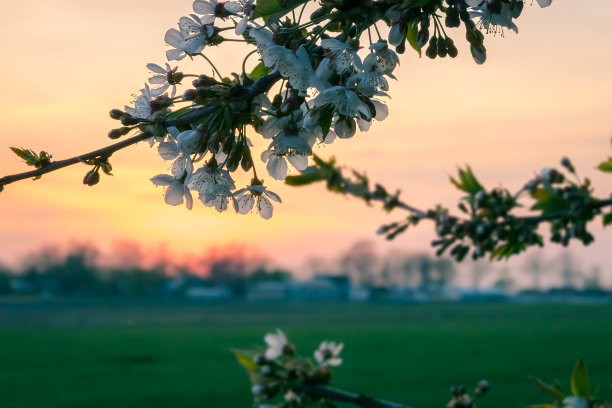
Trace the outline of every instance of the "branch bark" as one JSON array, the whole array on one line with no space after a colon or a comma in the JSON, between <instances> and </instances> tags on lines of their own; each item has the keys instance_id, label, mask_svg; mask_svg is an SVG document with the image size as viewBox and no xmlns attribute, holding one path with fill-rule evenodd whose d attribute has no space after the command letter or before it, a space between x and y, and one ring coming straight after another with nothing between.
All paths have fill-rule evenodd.
<instances>
[{"instance_id":1,"label":"branch bark","mask_svg":"<svg viewBox=\"0 0 612 408\"><path fill-rule=\"evenodd\" d=\"M350 403L365 408L410 408L410 407L392 402L386 401L362 394L357 394L321 385L312 385L302 384L301 390L308 394L312 397L325 399L340 402Z\"/></svg>"},{"instance_id":2,"label":"branch bark","mask_svg":"<svg viewBox=\"0 0 612 408\"><path fill-rule=\"evenodd\" d=\"M151 135L146 133L142 133L117 143L88 153L76 156L71 158L58 161L53 161L48 165L39 169L7 176L0 178L0 187L17 181L29 178L33 178L59 169L91 159L102 157L108 157L114 152L135 144L151 137Z\"/></svg>"}]
</instances>

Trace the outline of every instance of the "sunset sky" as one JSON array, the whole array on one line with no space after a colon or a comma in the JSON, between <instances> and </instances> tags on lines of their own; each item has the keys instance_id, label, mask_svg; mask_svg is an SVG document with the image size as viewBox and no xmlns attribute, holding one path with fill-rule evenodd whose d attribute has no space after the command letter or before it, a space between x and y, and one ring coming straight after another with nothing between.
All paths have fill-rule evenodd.
<instances>
[{"instance_id":1,"label":"sunset sky","mask_svg":"<svg viewBox=\"0 0 612 408\"><path fill-rule=\"evenodd\" d=\"M577 1L557 0L546 10L528 1L518 24L519 32L487 37L488 60L482 67L474 64L462 31L453 35L460 54L455 60L428 60L407 49L391 84L388 120L374 123L370 131L314 150L322 157L335 156L341 164L363 171L392 190L401 189L404 200L423 209L441 203L452 207L461 194L447 181L458 165L469 164L486 187L503 185L515 190L545 166L556 166L565 154L572 159L581 176L591 178L599 197L612 191L612 177L596 171L594 166L611 155L612 113L612 2L607 0ZM8 185L0 196L0 262L14 263L28 253L44 245L66 246L74 242L88 242L110 249L118 242L135 241L150 249L163 248L178 257L200 252L209 245L250 244L280 264L295 267L311 257L332 257L360 239L375 239L382 253L396 247L409 251L429 251L434 225L426 222L389 244L374 234L379 225L403 217L403 212L387 215L375 206L369 208L361 201L326 192L323 185L292 189L265 176L269 188L282 196L283 203L275 206L273 219L266 221L255 215L220 214L196 201L193 211L164 204L163 191L148 179L169 169L146 142L112 156L114 177L104 177L96 187L86 187L81 183L87 168L80 165L46 175L36 183L28 180ZM110 144L106 134L117 125L106 112L130 103L149 75L146 63L165 63L164 33L191 11L192 0L159 1L35 0L24 2L0 1L0 39L2 46L0 117L0 177L27 169L7 147L14 146L48 151L58 160ZM603 231L600 219L594 225L596 242L588 248L572 244L572 249L584 268L600 264L607 284L612 284L612 228ZM205 51L225 74L240 70L244 49L234 45ZM210 73L210 68L200 61L178 63L183 73ZM549 245L543 252L546 257L555 258L561 251ZM262 139L253 133L253 142L261 144Z\"/></svg>"}]
</instances>

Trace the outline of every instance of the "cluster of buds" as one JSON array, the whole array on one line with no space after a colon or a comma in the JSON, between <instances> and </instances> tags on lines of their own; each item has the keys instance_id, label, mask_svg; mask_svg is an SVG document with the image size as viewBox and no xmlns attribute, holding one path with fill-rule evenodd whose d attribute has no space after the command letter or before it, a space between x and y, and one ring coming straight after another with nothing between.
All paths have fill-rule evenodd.
<instances>
[{"instance_id":1,"label":"cluster of buds","mask_svg":"<svg viewBox=\"0 0 612 408\"><path fill-rule=\"evenodd\" d=\"M293 408L309 406L320 399L310 395L308 391L309 387L329 384L332 378L331 367L340 365L343 361L339 356L343 347L342 343L323 341L317 350L313 354L314 359L301 357L296 352L295 346L289 342L282 330L278 329L273 333L268 333L264 338L267 347L262 350L248 350L234 351L238 360L247 370L252 382L252 391L256 405L261 408L273 406L280 408Z\"/></svg>"},{"instance_id":2,"label":"cluster of buds","mask_svg":"<svg viewBox=\"0 0 612 408\"><path fill-rule=\"evenodd\" d=\"M464 385L454 386L450 389L452 395L451 399L446 406L448 408L474 408L476 400L480 398L486 394L489 390L490 386L489 382L485 380L480 380L474 390L474 397L468 394Z\"/></svg>"},{"instance_id":3,"label":"cluster of buds","mask_svg":"<svg viewBox=\"0 0 612 408\"><path fill-rule=\"evenodd\" d=\"M97 184L100 180L100 176L99 171L102 170L106 174L112 176L112 167L107 157L103 156L93 159L85 160L84 162L85 164L93 166L93 168L87 172L83 179L83 184L88 186L92 186Z\"/></svg>"}]
</instances>

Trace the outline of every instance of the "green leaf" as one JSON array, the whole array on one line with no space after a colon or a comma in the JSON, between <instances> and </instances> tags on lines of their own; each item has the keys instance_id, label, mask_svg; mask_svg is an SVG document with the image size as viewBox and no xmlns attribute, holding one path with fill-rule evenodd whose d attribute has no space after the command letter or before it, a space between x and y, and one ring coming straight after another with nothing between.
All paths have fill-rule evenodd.
<instances>
[{"instance_id":1,"label":"green leaf","mask_svg":"<svg viewBox=\"0 0 612 408\"><path fill-rule=\"evenodd\" d=\"M252 79L257 79L262 77L270 73L270 69L264 65L263 61L261 61L258 65L254 67L254 68L249 75Z\"/></svg>"},{"instance_id":2,"label":"green leaf","mask_svg":"<svg viewBox=\"0 0 612 408\"><path fill-rule=\"evenodd\" d=\"M407 25L407 29L406 38L408 42L412 47L418 54L420 58L421 56L421 47L419 47L417 38L418 32L418 28L416 22L412 22L412 23Z\"/></svg>"},{"instance_id":3,"label":"green leaf","mask_svg":"<svg viewBox=\"0 0 612 408\"><path fill-rule=\"evenodd\" d=\"M287 185L296 186L306 185L317 182L322 181L327 179L323 171L320 170L315 167L309 167L301 173L303 174L288 176L285 178L285 182Z\"/></svg>"},{"instance_id":4,"label":"green leaf","mask_svg":"<svg viewBox=\"0 0 612 408\"><path fill-rule=\"evenodd\" d=\"M602 171L612 173L612 159L609 159L608 161L600 163L597 168Z\"/></svg>"},{"instance_id":5,"label":"green leaf","mask_svg":"<svg viewBox=\"0 0 612 408\"><path fill-rule=\"evenodd\" d=\"M543 214L545 214L563 210L566 206L565 200L562 197L557 191L553 191L545 189L538 189L531 194L532 198L534 198L538 202L531 207L532 210L541 210Z\"/></svg>"},{"instance_id":6,"label":"green leaf","mask_svg":"<svg viewBox=\"0 0 612 408\"><path fill-rule=\"evenodd\" d=\"M612 225L612 212L603 215L603 225L605 226Z\"/></svg>"},{"instance_id":7,"label":"green leaf","mask_svg":"<svg viewBox=\"0 0 612 408\"><path fill-rule=\"evenodd\" d=\"M413 1L408 1L404 2L400 8L400 9L415 8L421 7L428 3L431 0L411 0Z\"/></svg>"},{"instance_id":8,"label":"green leaf","mask_svg":"<svg viewBox=\"0 0 612 408\"><path fill-rule=\"evenodd\" d=\"M584 362L580 359L576 364L571 380L571 390L573 395L578 396L586 397L586 398L590 397L590 383L589 378L588 371Z\"/></svg>"},{"instance_id":9,"label":"green leaf","mask_svg":"<svg viewBox=\"0 0 612 408\"><path fill-rule=\"evenodd\" d=\"M558 389L545 383L538 378L534 378L535 385L540 392L551 397L556 400L561 400L565 397L565 393Z\"/></svg>"},{"instance_id":10,"label":"green leaf","mask_svg":"<svg viewBox=\"0 0 612 408\"><path fill-rule=\"evenodd\" d=\"M234 353L239 363L250 373L254 371L257 367L257 365L253 360L253 359L248 353L248 352L237 350L233 350Z\"/></svg>"},{"instance_id":11,"label":"green leaf","mask_svg":"<svg viewBox=\"0 0 612 408\"><path fill-rule=\"evenodd\" d=\"M593 396L596 400L599 396L599 395L601 388L601 384L598 384L594 391Z\"/></svg>"},{"instance_id":12,"label":"green leaf","mask_svg":"<svg viewBox=\"0 0 612 408\"><path fill-rule=\"evenodd\" d=\"M9 148L19 157L25 161L27 165L33 166L39 157L32 150L26 149L21 149L13 147Z\"/></svg>"},{"instance_id":13,"label":"green leaf","mask_svg":"<svg viewBox=\"0 0 612 408\"><path fill-rule=\"evenodd\" d=\"M334 114L334 109L335 109L333 105L329 104L322 107L319 111L318 124L321 128L323 136L323 140L328 134L330 129Z\"/></svg>"},{"instance_id":14,"label":"green leaf","mask_svg":"<svg viewBox=\"0 0 612 408\"><path fill-rule=\"evenodd\" d=\"M451 182L459 189L473 195L479 191L484 190L483 186L480 184L472 172L470 167L468 165L464 171L460 168L458 169L460 182L451 177Z\"/></svg>"},{"instance_id":15,"label":"green leaf","mask_svg":"<svg viewBox=\"0 0 612 408\"><path fill-rule=\"evenodd\" d=\"M263 17L268 17L276 14L283 13L279 16L281 16L289 12L296 7L308 1L309 0L257 0L255 9L252 16L253 19Z\"/></svg>"}]
</instances>

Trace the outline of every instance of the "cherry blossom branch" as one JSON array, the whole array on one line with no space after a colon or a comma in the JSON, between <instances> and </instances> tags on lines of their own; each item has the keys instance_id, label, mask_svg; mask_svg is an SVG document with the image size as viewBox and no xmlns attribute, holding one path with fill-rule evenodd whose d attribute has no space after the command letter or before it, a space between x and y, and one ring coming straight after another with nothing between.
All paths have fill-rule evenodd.
<instances>
[{"instance_id":1,"label":"cherry blossom branch","mask_svg":"<svg viewBox=\"0 0 612 408\"><path fill-rule=\"evenodd\" d=\"M324 399L339 402L350 403L365 408L410 408L410 407L376 398L362 394L357 394L337 389L322 385L312 385L302 384L300 389L312 397Z\"/></svg>"},{"instance_id":2,"label":"cherry blossom branch","mask_svg":"<svg viewBox=\"0 0 612 408\"><path fill-rule=\"evenodd\" d=\"M106 147L98 149L94 151L58 161L53 161L42 167L31 171L10 175L0 178L0 188L14 182L30 178L35 178L54 171L88 160L103 157L108 157L113 153L147 139L151 137L151 134L145 132ZM212 113L218 108L214 106L204 106L194 109L188 113L175 118L169 119L163 122L164 126L166 127L187 125ZM251 99L260 94L268 91L281 77L277 70L272 73L262 77L246 88L246 98Z\"/></svg>"},{"instance_id":3,"label":"cherry blossom branch","mask_svg":"<svg viewBox=\"0 0 612 408\"><path fill-rule=\"evenodd\" d=\"M314 164L299 175L286 177L287 184L297 186L325 180L330 191L352 195L368 202L381 201L388 212L398 207L412 213L409 217L380 227L379 233L386 235L387 239L392 239L423 219L435 221L437 238L431 245L438 248L436 254L441 255L449 248L451 256L460 261L473 249L472 258L477 259L488 254L493 259L503 259L523 251L530 246L543 246L544 240L537 230L541 223L548 223L550 227L550 241L565 246L574 238L587 245L595 239L586 227L602 212L604 226L612 224L612 211L603 213L602 209L612 206L612 198L602 199L593 197L590 180L572 182L557 170L546 168L534 179L530 181L517 194L511 194L507 189L497 188L488 191L478 181L469 167L459 170L459 178L450 180L458 189L468 194L461 199L458 207L466 215L462 217L451 215L448 209L440 206L424 211L409 205L399 199L399 191L393 195L388 193L385 188L378 184L371 188L367 176L353 171L353 177L346 177L333 158L326 162L315 155ZM513 214L521 205L518 198L527 193L535 202L530 209L539 215L518 216ZM569 159L565 158L560 163L570 173L575 174L575 170ZM608 161L598 167L604 171L608 171Z\"/></svg>"},{"instance_id":4,"label":"cherry blossom branch","mask_svg":"<svg viewBox=\"0 0 612 408\"><path fill-rule=\"evenodd\" d=\"M66 159L57 161L53 161L41 168L26 172L10 175L0 178L0 186L4 186L17 181L37 177L78 163L82 163L86 160L96 159L102 157L109 157L113 153L151 137L151 135L147 133L141 133L132 137L106 147L95 150L91 152L76 156Z\"/></svg>"}]
</instances>

